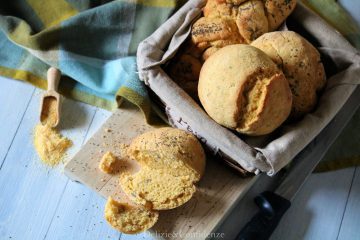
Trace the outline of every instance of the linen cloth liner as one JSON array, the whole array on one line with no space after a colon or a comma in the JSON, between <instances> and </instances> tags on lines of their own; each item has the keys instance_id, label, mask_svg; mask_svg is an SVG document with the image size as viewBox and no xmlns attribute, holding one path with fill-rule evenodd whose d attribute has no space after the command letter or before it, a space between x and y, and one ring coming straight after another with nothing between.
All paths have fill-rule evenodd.
<instances>
[{"instance_id":1,"label":"linen cloth liner","mask_svg":"<svg viewBox=\"0 0 360 240\"><path fill-rule=\"evenodd\" d=\"M191 98L174 82L168 76L162 69L162 65L171 59L189 34L191 22L201 14L201 9L205 2L201 0L191 0L149 37L140 43L137 54L138 67L140 79L144 81L161 99L165 104L172 125L189 131L193 133L217 154L224 156L233 167L242 168L250 172L257 174L265 171L269 176L273 175L292 160L331 120L341 108L360 82L360 55L343 37L316 15L299 3L292 16L321 44L320 52L333 60L338 68L338 73L328 78L326 87L319 100L318 105L314 112L307 114L301 121L280 127L275 134L260 138L252 138L240 136L214 122L195 101Z\"/></svg>"}]
</instances>

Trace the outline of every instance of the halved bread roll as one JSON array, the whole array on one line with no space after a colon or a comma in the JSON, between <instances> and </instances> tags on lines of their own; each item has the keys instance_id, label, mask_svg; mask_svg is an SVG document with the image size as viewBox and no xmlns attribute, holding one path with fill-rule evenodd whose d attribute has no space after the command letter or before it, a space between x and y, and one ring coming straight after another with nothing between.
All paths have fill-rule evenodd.
<instances>
[{"instance_id":1,"label":"halved bread roll","mask_svg":"<svg viewBox=\"0 0 360 240\"><path fill-rule=\"evenodd\" d=\"M133 202L143 205L151 205L153 209L159 210L175 208L187 202L192 196L196 190L194 183L199 181L204 172L205 164L205 153L199 141L191 134L182 130L167 127L157 129L143 134L134 139L129 148L128 154L141 165L141 169L136 173L122 173L120 177L120 184L125 192Z\"/></svg>"}]
</instances>

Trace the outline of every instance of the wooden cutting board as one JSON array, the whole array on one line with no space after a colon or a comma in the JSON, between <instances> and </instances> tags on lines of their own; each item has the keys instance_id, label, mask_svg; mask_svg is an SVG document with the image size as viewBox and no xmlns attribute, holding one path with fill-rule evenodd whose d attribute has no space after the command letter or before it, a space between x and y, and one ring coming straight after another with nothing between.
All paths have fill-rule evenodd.
<instances>
[{"instance_id":1,"label":"wooden cutting board","mask_svg":"<svg viewBox=\"0 0 360 240\"><path fill-rule=\"evenodd\" d=\"M198 184L197 192L191 200L179 208L160 212L159 220L156 224L150 231L156 238L175 239L204 239L212 232L216 229L235 205L255 182L257 177L242 178L222 163L208 157L206 169L204 177ZM109 196L122 197L122 193L118 183L118 175L111 175L103 173L98 169L98 165L103 155L106 151L110 151L120 156L123 144L129 144L134 137L138 135L155 128L146 123L142 113L136 108L129 106L125 106L121 109L118 109L70 161L65 165L65 173L68 177L85 185L97 192L106 199Z\"/></svg>"}]
</instances>

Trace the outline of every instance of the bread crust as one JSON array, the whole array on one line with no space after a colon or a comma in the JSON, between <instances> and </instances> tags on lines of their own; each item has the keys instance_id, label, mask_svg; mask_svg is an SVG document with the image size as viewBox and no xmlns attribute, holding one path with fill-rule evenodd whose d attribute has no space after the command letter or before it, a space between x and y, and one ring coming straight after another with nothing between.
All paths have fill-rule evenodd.
<instances>
[{"instance_id":1,"label":"bread crust","mask_svg":"<svg viewBox=\"0 0 360 240\"><path fill-rule=\"evenodd\" d=\"M289 83L293 96L293 105L291 115L291 119L296 119L311 111L317 103L317 93L325 86L326 81L324 68L320 58L320 54L314 46L298 34L291 31L282 31L280 32L273 32L264 34L252 43L251 45L258 48L266 53L277 65L283 72Z\"/></svg>"},{"instance_id":2,"label":"bread crust","mask_svg":"<svg viewBox=\"0 0 360 240\"><path fill-rule=\"evenodd\" d=\"M200 143L195 136L183 130L169 127L165 127L144 133L133 140L129 148L128 152L132 158L137 160L142 166L147 166L151 168L167 168L167 171L173 171L173 175L181 176L184 175L190 175L194 182L199 180L204 173L205 167L205 153Z\"/></svg>"},{"instance_id":3,"label":"bread crust","mask_svg":"<svg viewBox=\"0 0 360 240\"><path fill-rule=\"evenodd\" d=\"M204 108L210 117L220 124L226 127L237 130L238 132L250 135L261 135L269 133L275 129L286 120L290 112L292 99L291 92L287 80L283 74L265 53L251 46L242 44L238 44L224 47L211 56L204 64L201 70L198 88L199 98Z\"/></svg>"},{"instance_id":4,"label":"bread crust","mask_svg":"<svg viewBox=\"0 0 360 240\"><path fill-rule=\"evenodd\" d=\"M291 13L294 9L296 5L296 1L290 0L268 0L264 1L265 10L267 17L269 25L269 30L272 31L276 30L284 21Z\"/></svg>"},{"instance_id":5,"label":"bread crust","mask_svg":"<svg viewBox=\"0 0 360 240\"><path fill-rule=\"evenodd\" d=\"M255 1L248 1L244 3L238 7L238 15L235 20L240 34L245 39L246 43L250 43L257 38L263 34L269 31L268 22L264 9L264 3L260 0Z\"/></svg>"},{"instance_id":6,"label":"bread crust","mask_svg":"<svg viewBox=\"0 0 360 240\"><path fill-rule=\"evenodd\" d=\"M246 43L248 44L263 34L277 29L293 11L296 5L296 0L208 0L203 10L204 16L195 22L193 26L196 30L192 32L192 40L196 46L201 47L205 51L207 47L213 50L204 52L203 59L206 59L217 50L227 45ZM207 32L211 30L211 34Z\"/></svg>"},{"instance_id":7,"label":"bread crust","mask_svg":"<svg viewBox=\"0 0 360 240\"><path fill-rule=\"evenodd\" d=\"M215 47L220 48L229 45L234 44L241 43L245 42L244 38L240 35L236 23L232 19L226 18L208 18L202 17L195 22L192 27L191 34L192 42L200 49L204 50L210 47Z\"/></svg>"}]
</instances>

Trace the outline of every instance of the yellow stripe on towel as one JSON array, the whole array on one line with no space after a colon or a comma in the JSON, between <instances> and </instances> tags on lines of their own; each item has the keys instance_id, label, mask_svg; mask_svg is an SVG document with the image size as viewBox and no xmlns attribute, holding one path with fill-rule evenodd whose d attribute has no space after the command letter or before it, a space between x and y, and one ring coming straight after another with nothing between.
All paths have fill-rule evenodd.
<instances>
[{"instance_id":1,"label":"yellow stripe on towel","mask_svg":"<svg viewBox=\"0 0 360 240\"><path fill-rule=\"evenodd\" d=\"M35 86L40 88L45 89L47 88L47 80L42 78L35 75L30 72L22 70L17 70L4 67L0 66L0 75L6 77L18 80L20 80L28 82Z\"/></svg>"},{"instance_id":2,"label":"yellow stripe on towel","mask_svg":"<svg viewBox=\"0 0 360 240\"><path fill-rule=\"evenodd\" d=\"M65 1L67 0L48 0L44 1L34 0L27 0L28 3L42 22L45 28L57 25L64 20L65 20L77 14L77 10L73 8L70 4Z\"/></svg>"},{"instance_id":3,"label":"yellow stripe on towel","mask_svg":"<svg viewBox=\"0 0 360 240\"><path fill-rule=\"evenodd\" d=\"M64 88L59 89L60 94L73 99L89 104L112 111L116 109L118 105L115 101L111 101L103 99L79 90L72 88L70 89ZM0 66L0 75L9 78L27 82L39 88L43 89L47 89L47 80L36 75L28 71L12 69Z\"/></svg>"}]
</instances>

